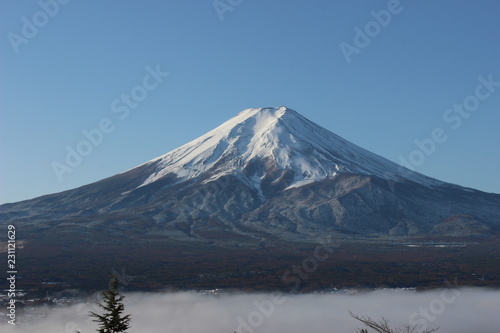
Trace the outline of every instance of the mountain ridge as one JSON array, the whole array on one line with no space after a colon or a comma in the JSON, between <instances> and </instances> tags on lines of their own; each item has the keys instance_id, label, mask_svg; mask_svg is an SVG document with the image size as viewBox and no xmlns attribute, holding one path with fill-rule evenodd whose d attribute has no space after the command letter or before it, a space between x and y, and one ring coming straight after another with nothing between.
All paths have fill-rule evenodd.
<instances>
[{"instance_id":1,"label":"mountain ridge","mask_svg":"<svg viewBox=\"0 0 500 333\"><path fill-rule=\"evenodd\" d=\"M101 230L114 233L118 230L132 239L155 235L170 239L237 244L265 242L272 238L296 242L313 242L316 237L325 233L341 238L378 237L428 237L432 236L481 237L493 234L500 229L500 196L445 183L409 170L353 144L305 118L295 111L282 106L277 108L246 109L213 130L165 154L117 175L71 190L20 202L0 206L0 223L21 223L28 233L46 232L60 230L79 232ZM144 227L140 236L133 234L140 226Z\"/></svg>"},{"instance_id":2,"label":"mountain ridge","mask_svg":"<svg viewBox=\"0 0 500 333\"><path fill-rule=\"evenodd\" d=\"M440 181L411 171L355 145L310 121L295 111L284 106L276 108L269 107L244 110L218 127L182 146L141 165L158 163L157 171L144 182L143 186L155 181L170 173L174 173L183 181L195 178L214 167L219 170L213 170L215 175L207 181L216 179L222 175L237 173L241 177L241 172L254 158L269 159L276 164L277 169L293 170L294 180L290 187L294 187L335 176L339 172L348 172L375 175L393 181L408 178L429 185L443 185ZM259 177L265 176L261 174L243 180L250 184L257 182L254 187L258 190ZM216 165L224 157L229 157L231 165ZM368 168L362 164L377 166L374 168Z\"/></svg>"}]
</instances>

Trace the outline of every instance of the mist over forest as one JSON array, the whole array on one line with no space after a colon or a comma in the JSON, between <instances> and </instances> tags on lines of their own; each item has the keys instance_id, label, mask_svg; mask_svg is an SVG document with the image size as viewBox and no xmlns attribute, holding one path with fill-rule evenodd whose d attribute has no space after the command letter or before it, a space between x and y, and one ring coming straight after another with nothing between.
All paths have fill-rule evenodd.
<instances>
[{"instance_id":1,"label":"mist over forest","mask_svg":"<svg viewBox=\"0 0 500 333\"><path fill-rule=\"evenodd\" d=\"M425 328L440 327L438 333L487 332L499 332L498 310L500 306L500 290L472 288L449 288L424 292L393 290L380 290L368 292L345 292L333 294L307 294L301 295L279 294L262 294L224 293L216 295L193 292L159 293L134 293L126 294L125 302L125 312L132 315L131 328L128 332L153 333L160 332L183 333L252 333L257 332L284 333L333 333L354 332L356 328L364 328L361 323L350 317L349 310L358 315L367 315L378 321L383 316L389 319L393 327L405 324L420 324L418 332ZM99 311L96 305L98 295L94 295L85 302L69 306L32 309L28 313L19 311L16 326L5 324L0 325L0 331L6 333L32 333L36 332L73 333L78 331L82 333L95 332L97 328L88 315L89 311Z\"/></svg>"}]
</instances>

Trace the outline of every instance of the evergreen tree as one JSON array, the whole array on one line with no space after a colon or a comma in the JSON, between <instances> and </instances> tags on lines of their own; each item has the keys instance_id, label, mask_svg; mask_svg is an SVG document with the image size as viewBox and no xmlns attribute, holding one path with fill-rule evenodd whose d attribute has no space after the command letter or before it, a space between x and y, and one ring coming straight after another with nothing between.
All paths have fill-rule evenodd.
<instances>
[{"instance_id":1,"label":"evergreen tree","mask_svg":"<svg viewBox=\"0 0 500 333\"><path fill-rule=\"evenodd\" d=\"M90 311L90 316L96 318L92 321L99 323L98 333L125 333L129 326L130 319L130 314L123 316L124 308L123 301L124 297L118 292L118 279L114 274L110 281L108 290L102 292L103 302L98 304L100 308L105 312L101 315Z\"/></svg>"}]
</instances>

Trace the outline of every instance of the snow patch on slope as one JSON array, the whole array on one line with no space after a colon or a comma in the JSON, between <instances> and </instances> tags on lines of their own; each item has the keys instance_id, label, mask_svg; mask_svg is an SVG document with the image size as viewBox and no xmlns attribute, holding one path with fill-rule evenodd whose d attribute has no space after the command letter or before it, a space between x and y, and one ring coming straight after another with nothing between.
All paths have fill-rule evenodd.
<instances>
[{"instance_id":1,"label":"snow patch on slope","mask_svg":"<svg viewBox=\"0 0 500 333\"><path fill-rule=\"evenodd\" d=\"M257 173L246 175L241 171L253 161L260 160L273 161L277 169L293 171L293 181L287 188L298 187L328 178L333 178L340 172L347 172L372 175L391 180L409 179L430 186L443 183L408 170L386 159L365 150L349 142L303 117L291 109L282 106L277 108L255 108L245 110L213 130L190 142L166 154L148 162L155 165L156 171L147 178L141 186L153 183L169 174L175 174L182 181L192 179L208 174L212 180L227 175L234 175L249 184L262 194L260 186L264 175Z\"/></svg>"}]
</instances>

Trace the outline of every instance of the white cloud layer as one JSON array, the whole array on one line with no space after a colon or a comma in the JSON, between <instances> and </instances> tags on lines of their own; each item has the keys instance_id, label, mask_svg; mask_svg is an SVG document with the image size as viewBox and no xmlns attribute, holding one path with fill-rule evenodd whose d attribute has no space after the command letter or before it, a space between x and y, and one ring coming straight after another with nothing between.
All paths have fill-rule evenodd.
<instances>
[{"instance_id":1,"label":"white cloud layer","mask_svg":"<svg viewBox=\"0 0 500 333\"><path fill-rule=\"evenodd\" d=\"M384 316L395 326L404 324L417 323L428 328L440 326L439 333L500 332L499 312L500 306L500 291L485 289L444 289L425 292L382 290L354 295L336 294L283 295L271 294L227 294L215 296L189 292L147 294L149 293L135 293L126 295L125 304L126 312L132 315L130 333L233 333L257 333L261 332L278 333L333 333L354 332L354 328L364 326L349 316L348 310L360 315L367 315L377 320ZM34 317L19 313L16 326L7 324L4 316L0 325L0 331L6 333L73 333L78 330L83 333L96 332L96 326L88 316L88 311L97 309L92 301L66 307L47 309L39 309L35 311L41 317ZM31 323L22 325L29 319Z\"/></svg>"}]
</instances>

